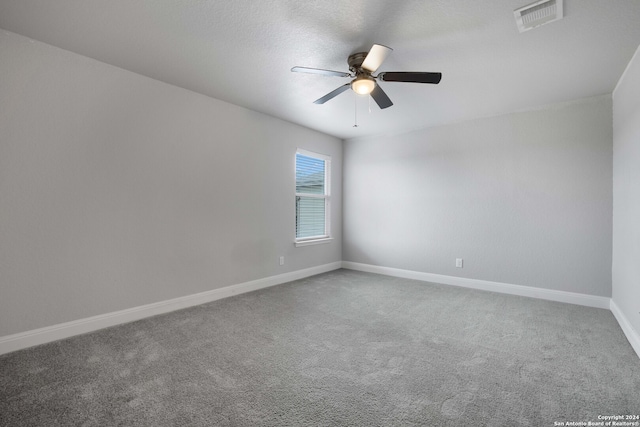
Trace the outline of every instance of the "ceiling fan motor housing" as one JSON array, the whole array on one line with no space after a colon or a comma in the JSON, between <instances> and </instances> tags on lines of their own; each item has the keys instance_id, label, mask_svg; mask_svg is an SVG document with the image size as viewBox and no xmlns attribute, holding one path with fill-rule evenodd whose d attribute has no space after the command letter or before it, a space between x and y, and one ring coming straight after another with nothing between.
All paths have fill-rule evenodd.
<instances>
[{"instance_id":1,"label":"ceiling fan motor housing","mask_svg":"<svg viewBox=\"0 0 640 427\"><path fill-rule=\"evenodd\" d=\"M349 70L357 76L361 74L371 74L362 68L362 64L367 56L368 52L361 52L352 54L348 58Z\"/></svg>"}]
</instances>

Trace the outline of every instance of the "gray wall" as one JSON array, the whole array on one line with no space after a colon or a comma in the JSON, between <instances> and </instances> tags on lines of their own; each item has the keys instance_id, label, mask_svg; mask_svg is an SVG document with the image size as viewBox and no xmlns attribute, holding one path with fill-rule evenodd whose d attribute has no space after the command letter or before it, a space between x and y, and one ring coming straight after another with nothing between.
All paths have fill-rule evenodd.
<instances>
[{"instance_id":1,"label":"gray wall","mask_svg":"<svg viewBox=\"0 0 640 427\"><path fill-rule=\"evenodd\" d=\"M640 334L640 47L614 91L613 104L613 139L614 143L613 172L613 263L612 267L613 287L612 299L629 321L637 334Z\"/></svg>"},{"instance_id":2,"label":"gray wall","mask_svg":"<svg viewBox=\"0 0 640 427\"><path fill-rule=\"evenodd\" d=\"M10 33L0 30L0 336L182 296L341 260L341 140L166 84ZM295 210L294 156L297 147L333 156L333 243L295 248ZM278 256L285 255L287 264L279 267Z\"/></svg>"},{"instance_id":3,"label":"gray wall","mask_svg":"<svg viewBox=\"0 0 640 427\"><path fill-rule=\"evenodd\" d=\"M611 293L612 164L612 103L608 95L526 112L517 113L417 131L401 135L349 140L344 145L343 260L430 273L501 282L608 297ZM455 258L464 258L464 269L455 269Z\"/></svg>"}]
</instances>

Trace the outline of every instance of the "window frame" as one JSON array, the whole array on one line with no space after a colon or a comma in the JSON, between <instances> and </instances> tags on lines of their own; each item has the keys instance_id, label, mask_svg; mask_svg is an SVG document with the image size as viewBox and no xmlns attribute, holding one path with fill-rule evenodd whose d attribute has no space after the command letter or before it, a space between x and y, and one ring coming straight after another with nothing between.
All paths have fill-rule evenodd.
<instances>
[{"instance_id":1,"label":"window frame","mask_svg":"<svg viewBox=\"0 0 640 427\"><path fill-rule=\"evenodd\" d=\"M308 197L321 199L325 200L324 234L323 235L298 238L294 224L294 242L296 247L303 246L327 243L333 240L331 236L331 216L330 212L331 208L331 156L299 148L297 148L294 158L294 189L295 193L294 206L297 223L297 197ZM310 193L298 193L296 184L297 162L297 154L308 157L324 161L324 194Z\"/></svg>"}]
</instances>

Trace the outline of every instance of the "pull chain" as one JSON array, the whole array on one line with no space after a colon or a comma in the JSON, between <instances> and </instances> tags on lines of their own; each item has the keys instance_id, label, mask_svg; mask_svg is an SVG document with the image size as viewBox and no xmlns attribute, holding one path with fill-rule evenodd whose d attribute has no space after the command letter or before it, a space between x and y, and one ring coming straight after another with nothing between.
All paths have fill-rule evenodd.
<instances>
[{"instance_id":1,"label":"pull chain","mask_svg":"<svg viewBox=\"0 0 640 427\"><path fill-rule=\"evenodd\" d=\"M356 128L358 127L357 120L357 95L354 94L354 123L353 127Z\"/></svg>"}]
</instances>

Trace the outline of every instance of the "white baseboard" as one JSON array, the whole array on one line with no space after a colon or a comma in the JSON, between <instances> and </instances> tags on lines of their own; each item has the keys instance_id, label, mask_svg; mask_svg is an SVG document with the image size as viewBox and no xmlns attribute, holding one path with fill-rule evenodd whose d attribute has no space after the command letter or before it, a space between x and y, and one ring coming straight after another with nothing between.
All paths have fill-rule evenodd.
<instances>
[{"instance_id":1,"label":"white baseboard","mask_svg":"<svg viewBox=\"0 0 640 427\"><path fill-rule=\"evenodd\" d=\"M336 262L251 281L177 298L86 318L6 336L0 338L0 355L22 349L121 324L130 322L152 316L206 303L231 296L285 283L341 268L341 262Z\"/></svg>"},{"instance_id":2,"label":"white baseboard","mask_svg":"<svg viewBox=\"0 0 640 427\"><path fill-rule=\"evenodd\" d=\"M546 289L481 280L428 273L372 265L352 262L342 261L342 268L386 275L442 284L457 286L488 291L548 300L585 306L606 309L610 309L610 298L569 292Z\"/></svg>"},{"instance_id":3,"label":"white baseboard","mask_svg":"<svg viewBox=\"0 0 640 427\"><path fill-rule=\"evenodd\" d=\"M494 282L384 267L343 261L323 265L251 281L177 298L86 318L6 336L0 338L0 355L38 345L157 315L268 287L277 285L342 268L430 282L543 299L611 310L633 348L640 358L640 336L633 328L619 308L610 298Z\"/></svg>"},{"instance_id":4,"label":"white baseboard","mask_svg":"<svg viewBox=\"0 0 640 427\"><path fill-rule=\"evenodd\" d=\"M636 331L623 313L612 298L610 304L610 309L613 314L621 327L625 335L640 359L640 334Z\"/></svg>"}]
</instances>

